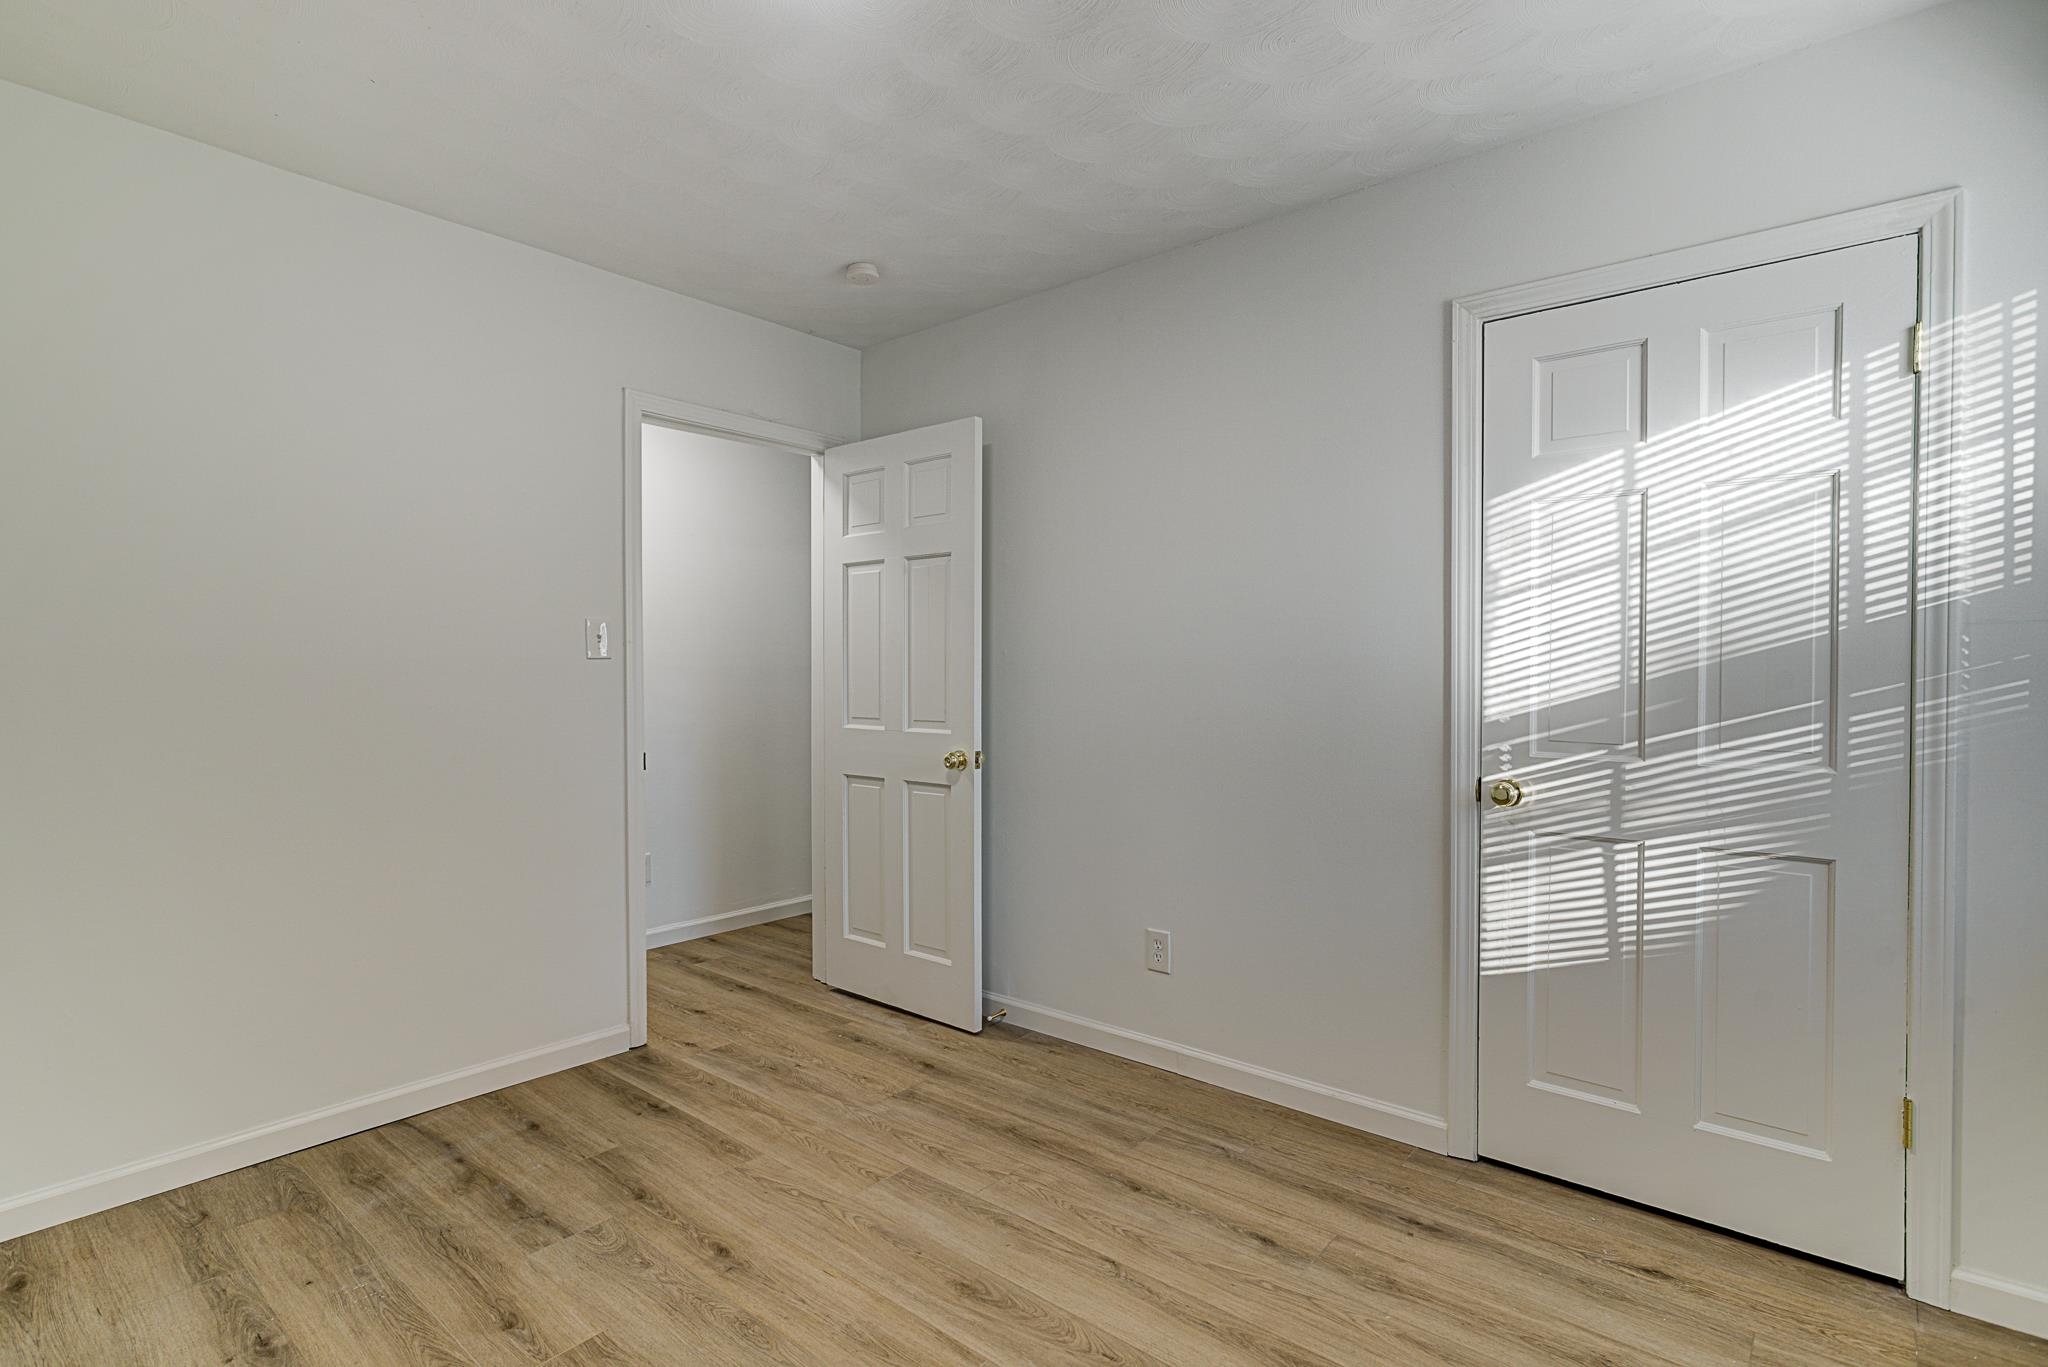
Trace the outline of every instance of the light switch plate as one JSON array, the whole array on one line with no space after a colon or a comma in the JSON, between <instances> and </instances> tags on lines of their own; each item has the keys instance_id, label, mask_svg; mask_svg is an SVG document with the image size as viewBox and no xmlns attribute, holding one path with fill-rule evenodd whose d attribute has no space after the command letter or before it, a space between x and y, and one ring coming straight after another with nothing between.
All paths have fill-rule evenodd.
<instances>
[{"instance_id":1,"label":"light switch plate","mask_svg":"<svg viewBox=\"0 0 2048 1367\"><path fill-rule=\"evenodd\" d=\"M606 660L611 658L611 638L608 623L598 619L586 619L585 624L586 658L592 660Z\"/></svg>"}]
</instances>

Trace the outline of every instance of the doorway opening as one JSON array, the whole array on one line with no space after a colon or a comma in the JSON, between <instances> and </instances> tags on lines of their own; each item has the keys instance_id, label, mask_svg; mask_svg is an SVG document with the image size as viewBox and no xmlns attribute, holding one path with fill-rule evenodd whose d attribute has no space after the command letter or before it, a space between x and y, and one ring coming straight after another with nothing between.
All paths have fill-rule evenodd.
<instances>
[{"instance_id":1,"label":"doorway opening","mask_svg":"<svg viewBox=\"0 0 2048 1367\"><path fill-rule=\"evenodd\" d=\"M629 390L624 395L622 473L624 562L626 979L632 1044L647 1043L647 955L650 948L808 912L818 897L822 875L814 857L811 759L817 752L820 617L815 567L824 453L835 441L822 433ZM824 977L824 956L813 937L813 975Z\"/></svg>"},{"instance_id":2,"label":"doorway opening","mask_svg":"<svg viewBox=\"0 0 2048 1367\"><path fill-rule=\"evenodd\" d=\"M648 421L642 427L640 668L644 725L644 826L641 876L647 903L646 946L651 949L809 912L812 893L810 785L810 459L804 452Z\"/></svg>"}]
</instances>

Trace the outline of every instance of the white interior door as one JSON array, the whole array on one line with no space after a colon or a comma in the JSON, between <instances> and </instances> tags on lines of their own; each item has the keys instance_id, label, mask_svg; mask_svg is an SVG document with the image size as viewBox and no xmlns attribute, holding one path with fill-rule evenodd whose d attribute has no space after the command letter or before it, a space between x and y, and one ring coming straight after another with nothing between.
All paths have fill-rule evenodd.
<instances>
[{"instance_id":1,"label":"white interior door","mask_svg":"<svg viewBox=\"0 0 2048 1367\"><path fill-rule=\"evenodd\" d=\"M1483 815L1480 1153L1893 1277L1902 1274L1907 953L1907 728L1917 243L1909 236L1494 322L1484 333L1483 753L1487 779L1516 783Z\"/></svg>"},{"instance_id":2,"label":"white interior door","mask_svg":"<svg viewBox=\"0 0 2048 1367\"><path fill-rule=\"evenodd\" d=\"M982 952L980 828L981 599L982 456L980 419L970 418L830 449L824 456L820 596L824 621L819 755L815 761L818 859L823 869L825 980L831 985L973 1032L982 1028Z\"/></svg>"}]
</instances>

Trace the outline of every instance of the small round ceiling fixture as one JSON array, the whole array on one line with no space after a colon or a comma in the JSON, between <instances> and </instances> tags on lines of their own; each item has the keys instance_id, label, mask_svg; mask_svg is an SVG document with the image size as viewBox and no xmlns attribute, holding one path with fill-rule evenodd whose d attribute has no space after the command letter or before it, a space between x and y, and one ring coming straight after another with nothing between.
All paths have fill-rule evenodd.
<instances>
[{"instance_id":1,"label":"small round ceiling fixture","mask_svg":"<svg viewBox=\"0 0 2048 1367\"><path fill-rule=\"evenodd\" d=\"M875 263L864 261L855 261L844 268L844 278L848 283L859 286L873 285L881 279L881 270Z\"/></svg>"}]
</instances>

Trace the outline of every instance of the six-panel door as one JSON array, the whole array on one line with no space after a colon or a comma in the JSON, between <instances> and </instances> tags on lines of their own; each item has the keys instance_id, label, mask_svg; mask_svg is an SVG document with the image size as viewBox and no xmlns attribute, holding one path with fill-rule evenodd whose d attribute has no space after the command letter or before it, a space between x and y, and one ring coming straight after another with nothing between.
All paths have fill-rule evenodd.
<instances>
[{"instance_id":1,"label":"six-panel door","mask_svg":"<svg viewBox=\"0 0 2048 1367\"><path fill-rule=\"evenodd\" d=\"M822 753L816 759L825 893L826 980L832 985L971 1031L982 1025L979 853L981 444L977 418L832 448L824 457Z\"/></svg>"},{"instance_id":2,"label":"six-panel door","mask_svg":"<svg viewBox=\"0 0 2048 1367\"><path fill-rule=\"evenodd\" d=\"M1512 776L1524 800L1482 816L1481 1153L1891 1276L1903 1268L1903 1171L1898 1121L1905 1063L1908 591L1915 396L1908 342L1917 311L1917 240L1905 237L1489 323L1484 342L1483 758L1488 776Z\"/></svg>"}]
</instances>

